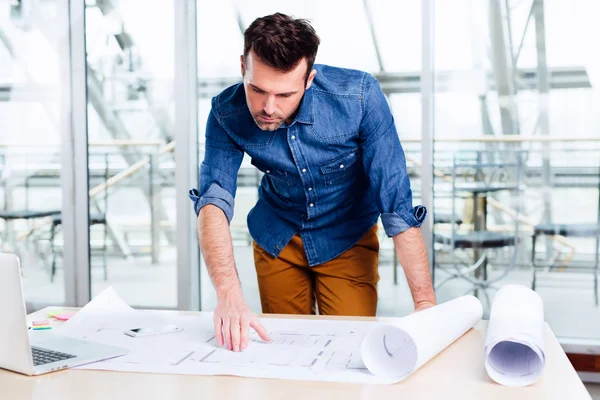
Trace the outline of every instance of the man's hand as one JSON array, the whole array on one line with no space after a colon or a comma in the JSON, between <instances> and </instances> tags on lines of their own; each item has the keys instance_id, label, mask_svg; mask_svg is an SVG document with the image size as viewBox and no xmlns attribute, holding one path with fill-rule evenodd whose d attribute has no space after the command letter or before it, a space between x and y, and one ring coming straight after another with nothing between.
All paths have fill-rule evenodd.
<instances>
[{"instance_id":1,"label":"man's hand","mask_svg":"<svg viewBox=\"0 0 600 400\"><path fill-rule=\"evenodd\" d=\"M229 293L218 299L218 303L213 316L216 339L218 345L221 346L225 343L228 349L237 352L243 350L247 347L250 327L254 329L262 339L268 342L271 341L266 330L260 322L257 317L250 309L240 293Z\"/></svg>"},{"instance_id":2,"label":"man's hand","mask_svg":"<svg viewBox=\"0 0 600 400\"><path fill-rule=\"evenodd\" d=\"M428 301L424 301L417 304L415 304L415 312L417 312L422 311L431 307L434 307L436 304L432 302Z\"/></svg>"},{"instance_id":3,"label":"man's hand","mask_svg":"<svg viewBox=\"0 0 600 400\"><path fill-rule=\"evenodd\" d=\"M219 346L226 344L229 350L237 351L244 350L247 346L250 327L254 329L264 341L271 341L265 329L261 324L256 316L250 309L243 298L234 259L231 235L227 218L221 209L209 203L201 209L198 216L198 234L200 248L205 260L209 274L216 290L218 302L213 316L216 341Z\"/></svg>"}]
</instances>

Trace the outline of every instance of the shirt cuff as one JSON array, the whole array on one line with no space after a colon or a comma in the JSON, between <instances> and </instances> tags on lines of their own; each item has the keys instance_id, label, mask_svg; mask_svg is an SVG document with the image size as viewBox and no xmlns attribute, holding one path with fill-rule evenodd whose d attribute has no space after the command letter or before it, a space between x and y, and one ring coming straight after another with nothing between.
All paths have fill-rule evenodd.
<instances>
[{"instance_id":1,"label":"shirt cuff","mask_svg":"<svg viewBox=\"0 0 600 400\"><path fill-rule=\"evenodd\" d=\"M229 192L218 185L213 183L203 195L200 195L197 189L191 189L188 194L190 199L194 202L194 210L197 216L202 208L203 207L209 204L216 206L222 210L226 216L229 224L233 218L234 208L234 198Z\"/></svg>"},{"instance_id":2,"label":"shirt cuff","mask_svg":"<svg viewBox=\"0 0 600 400\"><path fill-rule=\"evenodd\" d=\"M383 225L387 236L392 237L407 230L412 227L420 227L426 218L427 210L425 206L420 205L408 210L402 210L398 212L389 213L385 213L381 215Z\"/></svg>"}]
</instances>

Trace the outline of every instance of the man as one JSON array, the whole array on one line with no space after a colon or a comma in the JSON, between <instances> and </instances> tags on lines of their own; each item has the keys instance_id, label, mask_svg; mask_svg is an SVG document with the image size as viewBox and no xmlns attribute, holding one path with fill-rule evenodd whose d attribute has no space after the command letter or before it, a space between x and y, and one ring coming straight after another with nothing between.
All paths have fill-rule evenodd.
<instances>
[{"instance_id":1,"label":"man","mask_svg":"<svg viewBox=\"0 0 600 400\"><path fill-rule=\"evenodd\" d=\"M426 215L425 207L412 207L412 196L403 153L388 105L377 81L368 73L314 64L320 39L308 22L277 13L254 21L244 33L244 51L240 61L243 83L230 87L214 98L206 129L206 152L201 168L200 189L189 191L198 217L199 245L217 293L218 303L214 313L214 327L218 343L236 352L247 347L250 326L265 340L269 340L268 334L244 301L235 265L229 223L232 219L237 174L245 152L251 157L253 165L264 173L259 192L259 200L248 216L248 227L254 242L254 255L263 313L315 313L315 304L321 314L375 316L377 303L378 259L377 220L381 216L386 235L393 237L397 254L404 269L417 312L436 304L423 238L419 228Z\"/></svg>"}]
</instances>

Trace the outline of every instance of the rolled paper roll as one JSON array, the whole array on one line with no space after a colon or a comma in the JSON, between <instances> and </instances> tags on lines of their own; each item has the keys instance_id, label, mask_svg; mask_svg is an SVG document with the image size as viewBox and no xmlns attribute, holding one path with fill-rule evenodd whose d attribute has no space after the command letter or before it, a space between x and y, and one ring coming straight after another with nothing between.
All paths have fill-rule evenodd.
<instances>
[{"instance_id":1,"label":"rolled paper roll","mask_svg":"<svg viewBox=\"0 0 600 400\"><path fill-rule=\"evenodd\" d=\"M463 296L458 298L416 313L411 314L401 319L398 323L380 326L369 332L363 341L361 347L363 362L370 372L393 383L402 381L446 348L474 326L481 320L483 311L480 301L473 296Z\"/></svg>"},{"instance_id":2,"label":"rolled paper roll","mask_svg":"<svg viewBox=\"0 0 600 400\"><path fill-rule=\"evenodd\" d=\"M485 367L489 377L499 384L510 386L526 386L535 383L542 375L545 364L545 357L544 342L545 326L542 300L538 294L525 286L511 284L500 289L494 299L491 310L488 331L485 343Z\"/></svg>"}]
</instances>

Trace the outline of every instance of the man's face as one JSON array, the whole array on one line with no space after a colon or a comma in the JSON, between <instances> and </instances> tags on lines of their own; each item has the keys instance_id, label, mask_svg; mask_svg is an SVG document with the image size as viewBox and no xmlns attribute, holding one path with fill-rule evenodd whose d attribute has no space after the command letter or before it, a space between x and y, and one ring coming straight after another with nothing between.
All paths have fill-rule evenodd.
<instances>
[{"instance_id":1,"label":"man's face","mask_svg":"<svg viewBox=\"0 0 600 400\"><path fill-rule=\"evenodd\" d=\"M245 60L241 56L241 65L246 98L249 110L255 122L260 129L267 131L276 131L285 121L290 122L299 106L305 90L309 88L317 71L312 70L307 81L305 80L307 67L306 59L302 59L300 63L292 70L288 72L278 71L262 62L251 50Z\"/></svg>"}]
</instances>

